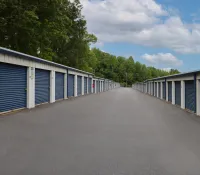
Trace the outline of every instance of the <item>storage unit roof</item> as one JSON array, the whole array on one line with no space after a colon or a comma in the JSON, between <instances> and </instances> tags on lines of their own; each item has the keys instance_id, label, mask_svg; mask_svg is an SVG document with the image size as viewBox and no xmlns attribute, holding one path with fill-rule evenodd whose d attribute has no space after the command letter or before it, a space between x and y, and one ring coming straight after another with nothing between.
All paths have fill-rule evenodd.
<instances>
[{"instance_id":1,"label":"storage unit roof","mask_svg":"<svg viewBox=\"0 0 200 175\"><path fill-rule=\"evenodd\" d=\"M163 79L168 78L181 77L188 75L194 74L195 73L199 73L200 71L200 70L196 70L194 71L193 71L182 73L172 75L160 77L155 78L146 80L145 83L147 81L151 81Z\"/></svg>"},{"instance_id":2,"label":"storage unit roof","mask_svg":"<svg viewBox=\"0 0 200 175\"><path fill-rule=\"evenodd\" d=\"M62 68L78 72L90 75L92 75L94 74L84 71L74 68L70 67L60 64L56 63L51 61L45 60L41 58L33 56L19 52L11 50L6 48L0 47L0 54L4 54L13 56L25 59L30 60L37 62L51 65Z\"/></svg>"}]
</instances>

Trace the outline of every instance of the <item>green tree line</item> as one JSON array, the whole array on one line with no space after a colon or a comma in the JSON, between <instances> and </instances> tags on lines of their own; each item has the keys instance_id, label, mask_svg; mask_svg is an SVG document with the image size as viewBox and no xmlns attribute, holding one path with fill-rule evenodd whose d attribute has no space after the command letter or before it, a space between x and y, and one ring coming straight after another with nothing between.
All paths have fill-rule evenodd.
<instances>
[{"instance_id":1,"label":"green tree line","mask_svg":"<svg viewBox=\"0 0 200 175\"><path fill-rule=\"evenodd\" d=\"M118 56L118 57L102 51L94 47L91 51L92 55L94 55L96 60L96 65L94 70L96 75L101 77L105 77L109 79L113 79L115 81L119 82L123 85L126 86L126 81L128 86L130 86L134 83L138 82L142 82L148 79L175 74L179 73L179 71L175 69L171 69L170 71L166 71L152 67L148 67L144 64L142 64L136 60L136 63L131 55L129 58L121 57L123 56Z\"/></svg>"},{"instance_id":2,"label":"green tree line","mask_svg":"<svg viewBox=\"0 0 200 175\"><path fill-rule=\"evenodd\" d=\"M90 45L96 42L97 40L96 36L88 33L86 25L87 25L85 18L81 13L82 7L81 3L77 0L72 1L66 0L0 0L0 46L42 58L48 60L94 73L95 75L117 81L123 84L127 81L128 85L130 85L135 82L139 82L149 78L152 78L177 73L177 70L172 70L168 72L151 67L147 67L143 64L134 61L132 57L127 58L121 57L117 57L108 53L105 53L95 48L90 50Z\"/></svg>"}]
</instances>

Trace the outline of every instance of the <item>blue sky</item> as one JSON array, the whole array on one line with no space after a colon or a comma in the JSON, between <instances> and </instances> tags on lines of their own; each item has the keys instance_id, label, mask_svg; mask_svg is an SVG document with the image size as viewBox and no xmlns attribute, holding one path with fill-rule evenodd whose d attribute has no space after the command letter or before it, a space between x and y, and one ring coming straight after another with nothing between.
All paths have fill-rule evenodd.
<instances>
[{"instance_id":1,"label":"blue sky","mask_svg":"<svg viewBox=\"0 0 200 175\"><path fill-rule=\"evenodd\" d=\"M176 68L183 72L200 69L200 1L196 0L188 1L190 0L121 0L81 0L83 7L83 14L87 20L89 33L94 33L98 38L98 42L95 46L106 52L108 52L120 56L133 56L135 60L158 68Z\"/></svg>"}]
</instances>

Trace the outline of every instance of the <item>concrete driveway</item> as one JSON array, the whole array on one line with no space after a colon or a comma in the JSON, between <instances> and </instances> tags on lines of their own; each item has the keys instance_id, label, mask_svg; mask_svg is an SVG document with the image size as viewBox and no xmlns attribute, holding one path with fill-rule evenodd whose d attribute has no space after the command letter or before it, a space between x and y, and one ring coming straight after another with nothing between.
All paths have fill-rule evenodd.
<instances>
[{"instance_id":1,"label":"concrete driveway","mask_svg":"<svg viewBox=\"0 0 200 175\"><path fill-rule=\"evenodd\" d=\"M200 119L194 115L188 113L178 108L153 97L146 95L132 89L124 88L121 88L96 95L91 95L64 101L49 105L44 105L32 110L27 110L14 114L0 118L0 174L3 175L200 175Z\"/></svg>"}]
</instances>

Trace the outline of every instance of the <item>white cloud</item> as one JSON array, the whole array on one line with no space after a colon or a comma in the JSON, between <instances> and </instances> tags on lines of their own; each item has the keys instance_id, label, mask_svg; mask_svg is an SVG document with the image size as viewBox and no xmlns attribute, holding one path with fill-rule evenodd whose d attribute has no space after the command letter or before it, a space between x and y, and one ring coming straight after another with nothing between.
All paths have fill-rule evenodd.
<instances>
[{"instance_id":1,"label":"white cloud","mask_svg":"<svg viewBox=\"0 0 200 175\"><path fill-rule=\"evenodd\" d=\"M151 64L156 65L174 66L179 66L183 64L182 60L180 60L170 53L159 53L157 54L149 55L151 54L145 54L141 57Z\"/></svg>"},{"instance_id":2,"label":"white cloud","mask_svg":"<svg viewBox=\"0 0 200 175\"><path fill-rule=\"evenodd\" d=\"M169 71L173 68L164 68L160 69L163 70L167 72L171 72Z\"/></svg>"},{"instance_id":3,"label":"white cloud","mask_svg":"<svg viewBox=\"0 0 200 175\"><path fill-rule=\"evenodd\" d=\"M153 47L162 47L171 49L177 52L184 53L200 53L200 29L199 24L185 24L174 10L170 9L167 10L153 0L103 0L81 0L83 7L83 13L87 19L88 27L89 32L94 33L98 38L100 42L126 42L148 46Z\"/></svg>"}]
</instances>

